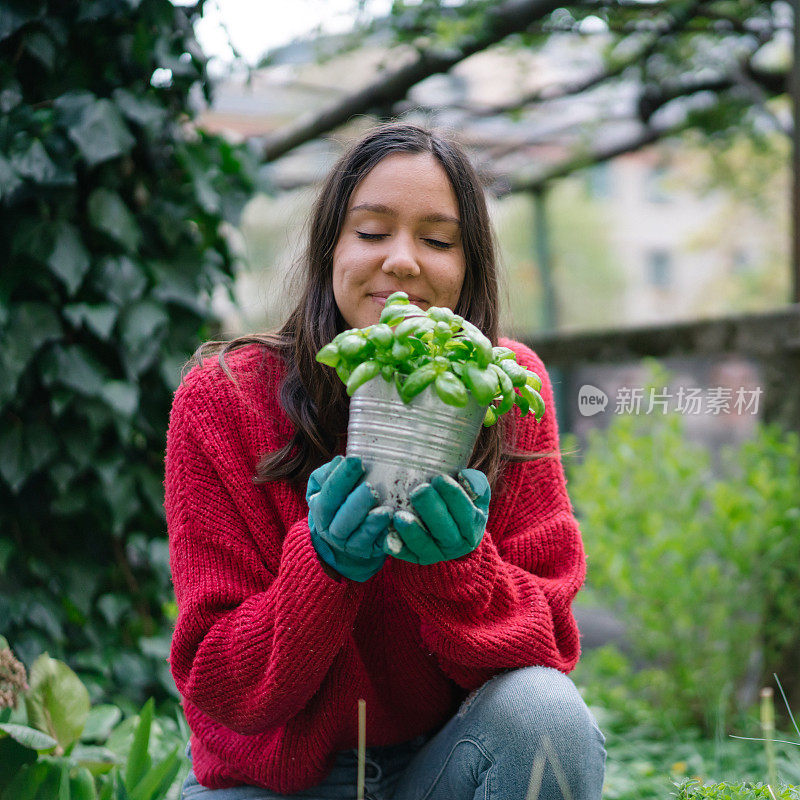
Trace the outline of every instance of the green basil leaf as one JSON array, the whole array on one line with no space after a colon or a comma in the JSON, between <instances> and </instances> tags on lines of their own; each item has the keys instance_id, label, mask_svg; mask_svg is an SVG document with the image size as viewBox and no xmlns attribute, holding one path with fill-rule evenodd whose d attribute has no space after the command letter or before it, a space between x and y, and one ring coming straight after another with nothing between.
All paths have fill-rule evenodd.
<instances>
[{"instance_id":1,"label":"green basil leaf","mask_svg":"<svg viewBox=\"0 0 800 800\"><path fill-rule=\"evenodd\" d=\"M469 399L468 393L466 388L459 378L449 372L444 372L436 377L435 382L435 389L440 399L446 404L457 407L465 407Z\"/></svg>"},{"instance_id":2,"label":"green basil leaf","mask_svg":"<svg viewBox=\"0 0 800 800\"><path fill-rule=\"evenodd\" d=\"M336 345L332 343L329 343L319 350L315 357L315 360L325 365L332 367L336 367L341 358L340 354Z\"/></svg>"},{"instance_id":3,"label":"green basil leaf","mask_svg":"<svg viewBox=\"0 0 800 800\"><path fill-rule=\"evenodd\" d=\"M476 364L467 364L463 371L462 378L465 384L480 405L489 405L499 391L499 384L496 376L491 370L478 368Z\"/></svg>"},{"instance_id":4,"label":"green basil leaf","mask_svg":"<svg viewBox=\"0 0 800 800\"><path fill-rule=\"evenodd\" d=\"M430 363L420 367L410 374L403 383L400 392L401 397L406 403L419 394L436 379L437 373L434 367Z\"/></svg>"},{"instance_id":5,"label":"green basil leaf","mask_svg":"<svg viewBox=\"0 0 800 800\"><path fill-rule=\"evenodd\" d=\"M380 372L381 366L378 362L373 360L361 363L354 369L349 378L346 385L346 392L351 396L359 387L373 378Z\"/></svg>"}]
</instances>

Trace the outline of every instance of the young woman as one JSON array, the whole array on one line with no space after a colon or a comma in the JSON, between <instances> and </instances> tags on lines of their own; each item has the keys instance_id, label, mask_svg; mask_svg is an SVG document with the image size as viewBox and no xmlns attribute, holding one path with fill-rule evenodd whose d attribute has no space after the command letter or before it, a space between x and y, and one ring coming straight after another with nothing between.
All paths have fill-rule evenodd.
<instances>
[{"instance_id":1,"label":"young woman","mask_svg":"<svg viewBox=\"0 0 800 800\"><path fill-rule=\"evenodd\" d=\"M600 799L605 761L604 738L568 676L579 656L579 636L570 605L586 574L582 541L565 487L550 381L539 358L522 344L498 337L498 295L493 242L482 189L468 159L454 142L413 125L394 123L373 128L342 157L325 182L313 213L301 300L278 333L211 344L219 358L199 358L175 395L167 440L166 501L173 576L179 611L172 644L171 667L192 733L190 750L193 763L182 797L212 800L271 800L275 798L355 798L357 773L358 699L366 700L366 797L389 800L523 800L531 783L533 798ZM401 289L420 307L448 306L516 353L518 361L541 376L547 410L539 423L514 411L481 432L468 469L455 476L436 476L410 494L414 515L378 505L358 459L344 458L349 400L335 372L315 362L315 353L341 330L376 323L387 296ZM384 543L391 523L405 544L396 557Z\"/></svg>"}]
</instances>

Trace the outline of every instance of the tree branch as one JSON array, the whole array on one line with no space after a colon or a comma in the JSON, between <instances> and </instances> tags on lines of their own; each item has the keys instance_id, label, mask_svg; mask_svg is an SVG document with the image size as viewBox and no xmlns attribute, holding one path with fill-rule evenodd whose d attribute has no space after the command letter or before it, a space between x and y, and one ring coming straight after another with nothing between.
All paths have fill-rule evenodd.
<instances>
[{"instance_id":1,"label":"tree branch","mask_svg":"<svg viewBox=\"0 0 800 800\"><path fill-rule=\"evenodd\" d=\"M542 87L510 103L491 106L476 111L476 116L488 116L516 111L528 105L543 101L552 101L583 93L619 75L628 68L651 56L663 39L678 32L685 27L705 0L691 0L677 10L668 23L663 24L645 44L628 57L613 64L607 69L598 71L592 75L556 86Z\"/></svg>"},{"instance_id":2,"label":"tree branch","mask_svg":"<svg viewBox=\"0 0 800 800\"><path fill-rule=\"evenodd\" d=\"M264 146L263 157L265 161L273 161L292 149L337 127L355 115L365 113L377 107L388 107L404 98L412 87L429 76L447 71L462 60L501 41L511 34L525 30L530 25L564 4L558 0L509 0L489 10L479 34L466 36L450 50L420 52L413 62L381 77L361 90L347 96L317 114L306 116L270 137Z\"/></svg>"},{"instance_id":3,"label":"tree branch","mask_svg":"<svg viewBox=\"0 0 800 800\"><path fill-rule=\"evenodd\" d=\"M611 160L621 155L637 151L664 138L675 135L685 129L687 123L683 122L676 125L660 128L648 126L636 136L612 146L594 148L576 155L548 168L531 173L518 175L497 180L490 188L496 196L501 197L511 193L542 191L550 181L565 177L575 171Z\"/></svg>"}]
</instances>

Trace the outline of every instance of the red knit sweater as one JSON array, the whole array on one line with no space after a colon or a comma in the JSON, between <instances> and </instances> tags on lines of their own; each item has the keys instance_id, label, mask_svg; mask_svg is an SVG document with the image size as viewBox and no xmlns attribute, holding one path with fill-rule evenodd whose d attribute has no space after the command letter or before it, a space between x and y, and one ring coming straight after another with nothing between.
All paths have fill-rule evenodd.
<instances>
[{"instance_id":1,"label":"red knit sweater","mask_svg":"<svg viewBox=\"0 0 800 800\"><path fill-rule=\"evenodd\" d=\"M198 781L211 788L253 783L286 795L320 783L331 769L337 751L357 746L357 699L366 699L368 746L400 743L442 726L468 692L503 670L541 664L569 672L579 657L579 636L570 605L585 576L585 561L579 530L568 498L562 466L556 457L508 467L506 488L492 497L486 534L476 551L456 560L423 567L389 557L380 572L365 583L331 579L323 569L309 538L305 494L280 481L256 486L251 480L262 455L287 443L293 430L279 407L278 390L285 368L278 358L251 344L226 356L238 386L229 380L213 357L191 371L175 394L167 439L165 488L172 571L179 612L172 643L171 667L192 733L192 756ZM518 362L540 374L547 411L539 424L529 415L517 425L516 445L534 452L559 447L551 385L539 357L518 342L500 340L518 354Z\"/></svg>"}]
</instances>

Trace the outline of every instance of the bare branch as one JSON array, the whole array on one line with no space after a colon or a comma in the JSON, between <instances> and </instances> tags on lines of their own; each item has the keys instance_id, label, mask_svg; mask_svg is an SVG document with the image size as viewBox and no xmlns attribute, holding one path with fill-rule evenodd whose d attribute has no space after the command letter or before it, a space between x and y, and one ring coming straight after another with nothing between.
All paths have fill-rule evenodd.
<instances>
[{"instance_id":1,"label":"bare branch","mask_svg":"<svg viewBox=\"0 0 800 800\"><path fill-rule=\"evenodd\" d=\"M573 172L613 159L621 155L637 151L662 139L675 135L685 129L686 123L660 128L648 126L636 136L611 146L594 148L566 159L560 163L530 174L522 174L497 180L490 188L493 193L501 197L510 193L542 191L549 182L565 177Z\"/></svg>"},{"instance_id":2,"label":"bare branch","mask_svg":"<svg viewBox=\"0 0 800 800\"><path fill-rule=\"evenodd\" d=\"M337 127L353 116L365 113L375 108L389 107L405 97L410 88L431 75L447 71L457 63L471 55L501 41L511 34L526 30L528 26L562 5L558 0L509 0L489 10L479 34L464 37L457 45L446 51L422 51L413 62L381 77L361 90L343 98L317 114L302 118L296 123L270 137L264 148L263 157L265 161L273 161L292 149Z\"/></svg>"}]
</instances>

